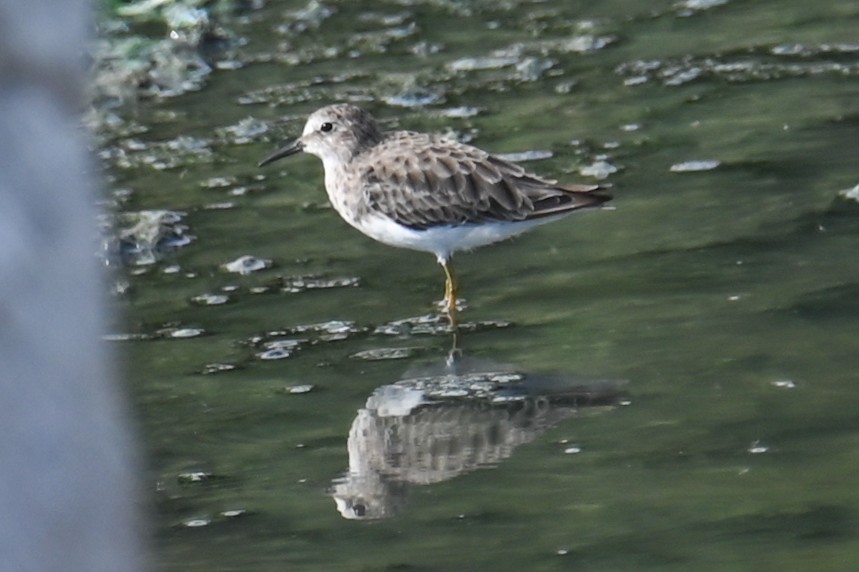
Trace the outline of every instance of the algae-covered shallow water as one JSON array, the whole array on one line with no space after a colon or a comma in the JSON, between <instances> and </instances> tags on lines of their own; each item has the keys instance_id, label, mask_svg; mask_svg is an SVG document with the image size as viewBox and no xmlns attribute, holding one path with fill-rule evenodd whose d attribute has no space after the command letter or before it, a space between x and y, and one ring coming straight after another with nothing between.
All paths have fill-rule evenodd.
<instances>
[{"instance_id":1,"label":"algae-covered shallow water","mask_svg":"<svg viewBox=\"0 0 859 572\"><path fill-rule=\"evenodd\" d=\"M859 418L856 407L859 216L859 175L859 4L838 1L514 2L267 2L218 16L222 39L198 54L212 70L171 91L143 81L152 94L113 109L98 141L115 202L128 218L118 274L113 341L122 355L148 461L156 562L162 570L853 570L859 558ZM308 112L333 101L357 101L390 127L446 132L497 153L526 153L528 168L561 180L611 183L616 210L583 214L457 258L466 305L458 344L471 377L451 377L446 362L452 339L432 318L444 277L431 256L382 246L351 229L326 204L319 161L302 155L260 171L255 163L301 128ZM152 23L138 26L149 36L166 32Z\"/></svg>"}]
</instances>

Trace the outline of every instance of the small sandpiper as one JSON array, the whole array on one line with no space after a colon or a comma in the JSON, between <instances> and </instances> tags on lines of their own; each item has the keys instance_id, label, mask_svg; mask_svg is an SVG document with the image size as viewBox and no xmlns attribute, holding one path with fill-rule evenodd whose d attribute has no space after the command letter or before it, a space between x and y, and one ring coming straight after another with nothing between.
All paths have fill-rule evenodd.
<instances>
[{"instance_id":1,"label":"small sandpiper","mask_svg":"<svg viewBox=\"0 0 859 572\"><path fill-rule=\"evenodd\" d=\"M452 256L455 251L468 250L518 235L536 226L561 219L575 211L598 207L612 198L600 185L564 184L529 173L519 165L503 160L475 147L437 135L405 131L383 132L369 112L351 104L336 104L321 108L309 116L301 136L261 161L261 166L302 151L319 157L323 163L326 190L331 204L344 220L366 235L385 244L433 253L443 268L446 278L444 304L452 326L456 325L458 283L452 268Z\"/></svg>"}]
</instances>

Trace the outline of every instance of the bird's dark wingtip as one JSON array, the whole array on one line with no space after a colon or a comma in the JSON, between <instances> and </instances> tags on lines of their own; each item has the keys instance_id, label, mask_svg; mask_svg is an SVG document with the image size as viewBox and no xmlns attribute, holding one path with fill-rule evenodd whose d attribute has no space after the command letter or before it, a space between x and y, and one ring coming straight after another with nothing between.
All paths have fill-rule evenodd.
<instances>
[{"instance_id":1,"label":"bird's dark wingtip","mask_svg":"<svg viewBox=\"0 0 859 572\"><path fill-rule=\"evenodd\" d=\"M529 218L535 218L568 213L579 210L605 208L613 208L605 204L613 199L613 195L608 190L606 186L596 184L594 185L572 184L574 185L558 185L554 188L562 192L535 202L533 212Z\"/></svg>"}]
</instances>

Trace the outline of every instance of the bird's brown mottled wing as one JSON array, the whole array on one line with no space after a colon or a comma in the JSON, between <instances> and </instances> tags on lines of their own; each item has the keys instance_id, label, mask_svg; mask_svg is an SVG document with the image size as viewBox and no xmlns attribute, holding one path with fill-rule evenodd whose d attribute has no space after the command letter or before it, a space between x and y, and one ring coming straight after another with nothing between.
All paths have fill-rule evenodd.
<instances>
[{"instance_id":1,"label":"bird's brown mottled wing","mask_svg":"<svg viewBox=\"0 0 859 572\"><path fill-rule=\"evenodd\" d=\"M368 208L383 214L403 225L415 229L496 221L517 221L566 213L575 210L598 206L612 197L599 185L566 185L531 174L518 165L501 160L473 147L436 136L407 132L394 133L360 159L362 186Z\"/></svg>"}]
</instances>

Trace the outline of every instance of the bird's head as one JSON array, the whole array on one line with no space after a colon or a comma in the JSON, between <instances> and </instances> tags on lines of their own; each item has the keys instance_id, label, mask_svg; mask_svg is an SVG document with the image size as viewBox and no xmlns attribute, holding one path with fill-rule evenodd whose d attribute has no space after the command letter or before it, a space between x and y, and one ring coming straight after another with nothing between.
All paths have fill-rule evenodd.
<instances>
[{"instance_id":1,"label":"bird's head","mask_svg":"<svg viewBox=\"0 0 859 572\"><path fill-rule=\"evenodd\" d=\"M336 104L322 108L309 115L301 136L264 159L259 165L262 166L302 151L319 157L326 163L341 163L350 161L354 156L377 143L381 138L381 133L375 119L366 111L356 106L348 104Z\"/></svg>"}]
</instances>

